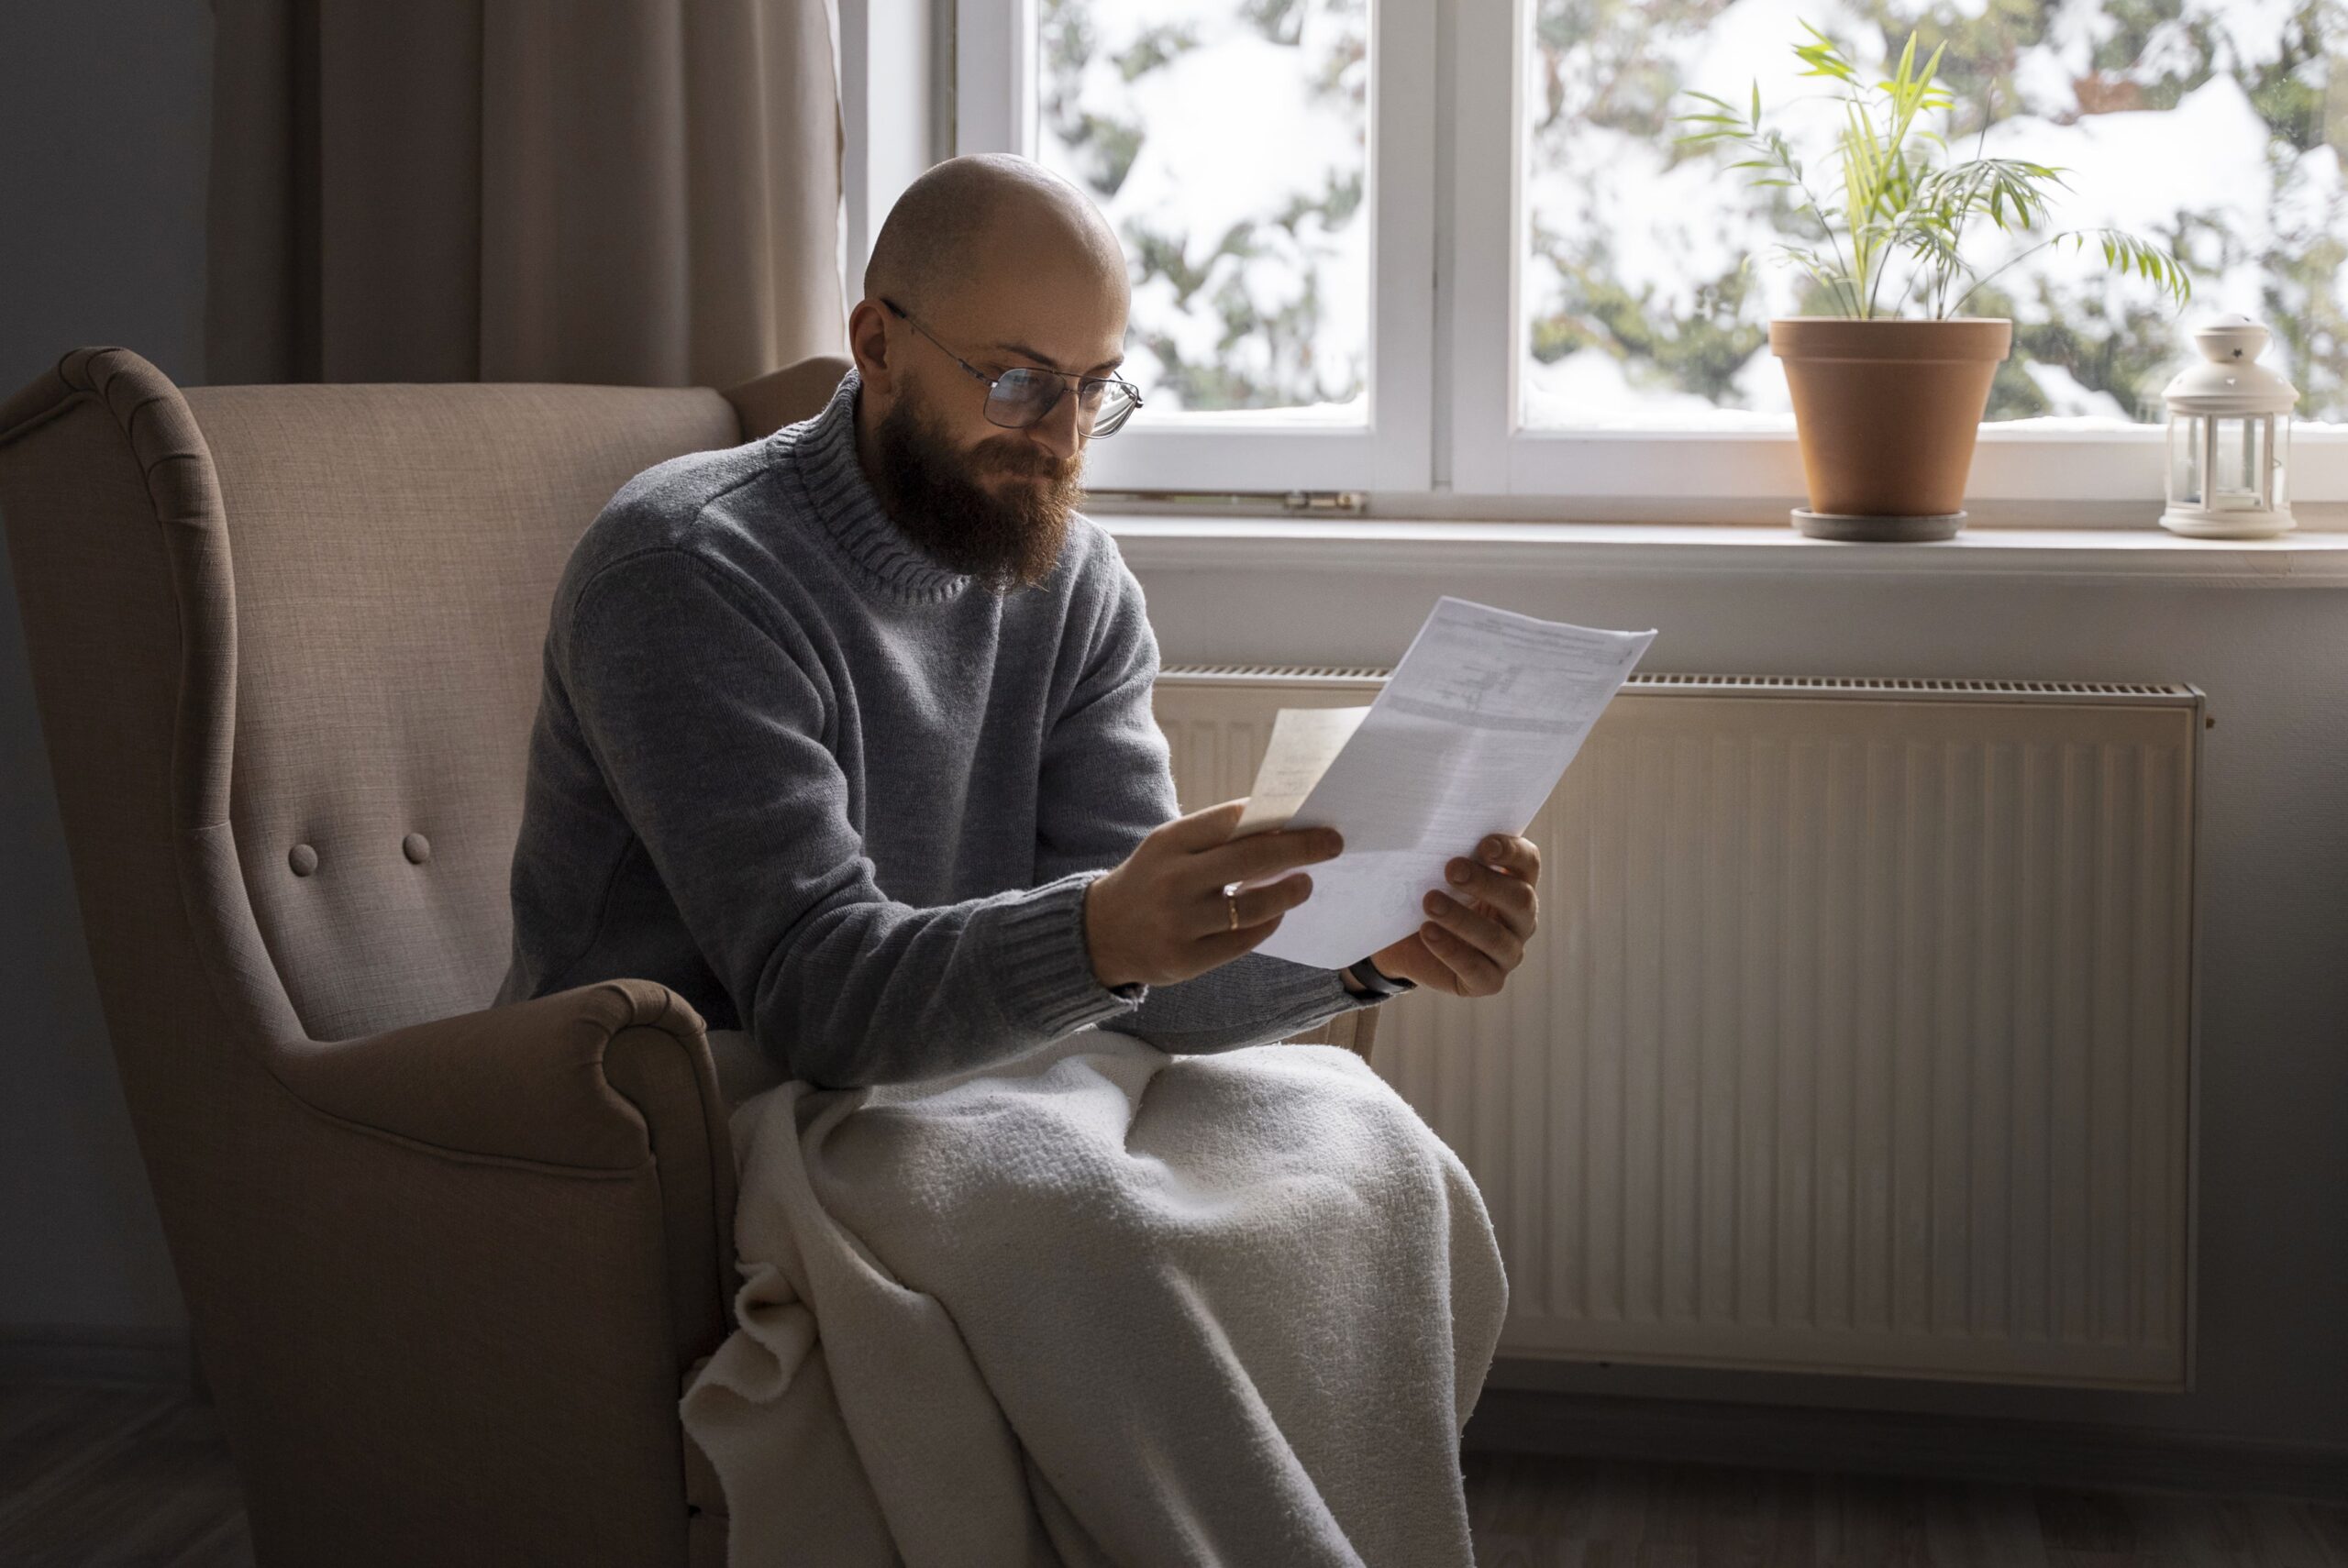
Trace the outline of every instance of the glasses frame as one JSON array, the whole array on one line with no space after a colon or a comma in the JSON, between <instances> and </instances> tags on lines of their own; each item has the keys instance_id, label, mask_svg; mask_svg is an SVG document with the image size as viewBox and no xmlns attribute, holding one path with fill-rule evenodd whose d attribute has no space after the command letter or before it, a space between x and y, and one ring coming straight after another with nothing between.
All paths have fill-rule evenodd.
<instances>
[{"instance_id":1,"label":"glasses frame","mask_svg":"<svg viewBox=\"0 0 2348 1568\"><path fill-rule=\"evenodd\" d=\"M1066 381L1076 381L1080 417L1085 389L1094 384L1120 389L1131 405L1104 429L1096 425L1080 427L1086 440L1104 439L1116 434L1144 404L1138 387L1117 376L1089 376L1036 366L1008 367L1000 374L991 374L958 355L901 305L881 295L879 303L908 324L973 377L989 386L986 413L990 422L1009 429L1029 429L1048 417L1067 392ZM991 412L992 396L999 382L1013 371L1031 375L1058 377L1062 383L1058 391L1026 424L1007 424Z\"/></svg>"}]
</instances>

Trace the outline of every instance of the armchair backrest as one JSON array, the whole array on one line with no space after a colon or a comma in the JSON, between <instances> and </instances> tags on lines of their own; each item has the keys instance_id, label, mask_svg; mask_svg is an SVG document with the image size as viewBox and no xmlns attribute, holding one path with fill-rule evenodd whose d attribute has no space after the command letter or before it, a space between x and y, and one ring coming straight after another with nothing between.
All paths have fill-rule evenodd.
<instances>
[{"instance_id":1,"label":"armchair backrest","mask_svg":"<svg viewBox=\"0 0 2348 1568\"><path fill-rule=\"evenodd\" d=\"M94 841L162 828L211 835L218 883L234 873L250 918L196 934L241 988L229 1011L318 1040L344 1039L486 1006L504 972L510 945L508 880L552 588L579 534L627 478L669 457L748 439L734 391L491 383L178 387L135 353L83 349L0 409L0 486L61 792L83 806L76 866ZM803 410L764 408L757 422L814 414L845 362L809 362L751 385L823 386ZM94 887L83 878L83 906L155 900L155 884ZM207 922L205 889L183 885L192 922ZM108 808L169 794L161 815ZM61 734L95 726L114 738Z\"/></svg>"},{"instance_id":2,"label":"armchair backrest","mask_svg":"<svg viewBox=\"0 0 2348 1568\"><path fill-rule=\"evenodd\" d=\"M199 387L186 396L216 475L229 544L237 664L228 821L260 934L304 1030L313 1039L348 1038L488 1005L505 968L509 945L508 880L552 589L574 541L612 493L640 469L681 452L740 440L733 407L714 391L501 384Z\"/></svg>"}]
</instances>

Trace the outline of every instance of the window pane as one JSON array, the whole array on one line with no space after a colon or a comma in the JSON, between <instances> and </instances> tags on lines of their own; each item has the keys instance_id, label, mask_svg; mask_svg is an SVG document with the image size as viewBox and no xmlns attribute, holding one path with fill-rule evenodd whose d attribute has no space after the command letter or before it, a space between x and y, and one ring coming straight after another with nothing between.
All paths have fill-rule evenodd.
<instances>
[{"instance_id":1,"label":"window pane","mask_svg":"<svg viewBox=\"0 0 2348 1568\"><path fill-rule=\"evenodd\" d=\"M1822 243L1782 191L1751 190L1721 157L1673 149L1691 87L1747 106L1757 76L1766 126L1781 127L1822 196L1834 182L1837 105L1791 53L1804 15L1836 39L1870 87L1916 25L1920 58L1945 39L1941 78L1956 100L1949 143L1955 155L2025 158L2066 171L2047 229L2120 226L2173 250L2187 262L2196 292L2182 318L2149 282L2109 275L2098 247L2043 248L1986 284L1964 313L2015 319L2016 348L1996 380L1988 417L2160 421L2162 386L2193 353L2188 332L2210 315L2240 310L2275 330L2265 360L2300 388L2299 419L2348 420L2348 192L2340 160L2348 144L2348 3L2330 0L1959 0L1955 8L1857 0L1800 13L1762 0L1534 0L1526 50L1525 277L1521 299L1523 420L1529 426L1791 427L1784 376L1766 346L1769 315L1827 313L1808 276L1775 248ZM2028 242L1970 233L1964 254L1986 274Z\"/></svg>"},{"instance_id":2,"label":"window pane","mask_svg":"<svg viewBox=\"0 0 2348 1568\"><path fill-rule=\"evenodd\" d=\"M1036 158L1085 188L1122 237L1134 280L1125 374L1142 387L1149 413L1252 411L1275 423L1360 423L1366 418L1370 337L1368 119L1369 0L1037 0Z\"/></svg>"}]
</instances>

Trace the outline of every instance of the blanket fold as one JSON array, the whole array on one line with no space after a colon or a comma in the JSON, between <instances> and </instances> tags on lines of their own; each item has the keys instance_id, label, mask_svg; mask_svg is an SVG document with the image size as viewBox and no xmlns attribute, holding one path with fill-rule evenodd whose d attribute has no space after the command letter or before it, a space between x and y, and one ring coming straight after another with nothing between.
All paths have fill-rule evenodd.
<instances>
[{"instance_id":1,"label":"blanket fold","mask_svg":"<svg viewBox=\"0 0 2348 1568\"><path fill-rule=\"evenodd\" d=\"M745 1100L732 1116L740 1181L738 1326L685 1390L682 1419L719 1474L730 1514L731 1563L1078 1568L1167 1564L1471 1564L1456 1444L1498 1342L1507 1287L1489 1217L1466 1167L1405 1102L1353 1054L1329 1046L1274 1044L1173 1056L1128 1035L1085 1028L1005 1065L919 1084L836 1091L789 1081Z\"/></svg>"}]
</instances>

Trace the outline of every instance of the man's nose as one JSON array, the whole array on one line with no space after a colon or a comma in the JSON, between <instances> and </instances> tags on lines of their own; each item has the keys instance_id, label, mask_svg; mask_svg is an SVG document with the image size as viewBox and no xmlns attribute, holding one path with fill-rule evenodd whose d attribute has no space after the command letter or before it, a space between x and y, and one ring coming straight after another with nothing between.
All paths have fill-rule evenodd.
<instances>
[{"instance_id":1,"label":"man's nose","mask_svg":"<svg viewBox=\"0 0 2348 1568\"><path fill-rule=\"evenodd\" d=\"M1074 388L1068 388L1041 420L1028 429L1031 437L1063 462L1073 458L1081 447L1082 439L1079 432L1080 398Z\"/></svg>"}]
</instances>

